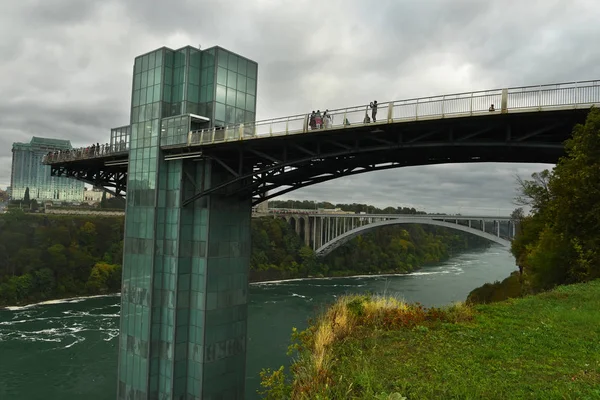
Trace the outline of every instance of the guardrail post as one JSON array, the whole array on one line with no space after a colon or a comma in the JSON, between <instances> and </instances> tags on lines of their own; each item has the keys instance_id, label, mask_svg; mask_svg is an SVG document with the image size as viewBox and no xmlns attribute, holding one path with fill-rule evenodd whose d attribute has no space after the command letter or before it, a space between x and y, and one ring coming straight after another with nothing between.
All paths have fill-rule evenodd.
<instances>
[{"instance_id":1,"label":"guardrail post","mask_svg":"<svg viewBox=\"0 0 600 400\"><path fill-rule=\"evenodd\" d=\"M542 107L541 97L542 91L542 87L540 84L538 91L538 111L541 111Z\"/></svg>"},{"instance_id":2,"label":"guardrail post","mask_svg":"<svg viewBox=\"0 0 600 400\"><path fill-rule=\"evenodd\" d=\"M501 94L501 113L503 114L507 113L508 109L508 90L507 88L503 88Z\"/></svg>"},{"instance_id":3,"label":"guardrail post","mask_svg":"<svg viewBox=\"0 0 600 400\"><path fill-rule=\"evenodd\" d=\"M239 130L239 137L241 141L243 138L244 126L243 122L241 125L240 123Z\"/></svg>"},{"instance_id":4,"label":"guardrail post","mask_svg":"<svg viewBox=\"0 0 600 400\"><path fill-rule=\"evenodd\" d=\"M417 99L415 105L415 120L418 120L418 111L419 99Z\"/></svg>"},{"instance_id":5,"label":"guardrail post","mask_svg":"<svg viewBox=\"0 0 600 400\"><path fill-rule=\"evenodd\" d=\"M269 126L269 136L272 136L273 132L272 131L272 121Z\"/></svg>"},{"instance_id":6,"label":"guardrail post","mask_svg":"<svg viewBox=\"0 0 600 400\"><path fill-rule=\"evenodd\" d=\"M394 103L392 102L390 103L388 103L388 114L387 118L388 122L389 123L393 122L393 111Z\"/></svg>"},{"instance_id":7,"label":"guardrail post","mask_svg":"<svg viewBox=\"0 0 600 400\"><path fill-rule=\"evenodd\" d=\"M285 132L286 136L289 132L289 116L286 120L286 125Z\"/></svg>"},{"instance_id":8,"label":"guardrail post","mask_svg":"<svg viewBox=\"0 0 600 400\"><path fill-rule=\"evenodd\" d=\"M192 133L191 129L188 133L187 144L188 148L191 145Z\"/></svg>"},{"instance_id":9,"label":"guardrail post","mask_svg":"<svg viewBox=\"0 0 600 400\"><path fill-rule=\"evenodd\" d=\"M215 141L216 131L216 127L213 127L212 130L212 141L210 142L214 143Z\"/></svg>"},{"instance_id":10,"label":"guardrail post","mask_svg":"<svg viewBox=\"0 0 600 400\"><path fill-rule=\"evenodd\" d=\"M577 81L575 84L575 101L574 108L576 109L578 108L579 100L579 84Z\"/></svg>"},{"instance_id":11,"label":"guardrail post","mask_svg":"<svg viewBox=\"0 0 600 400\"><path fill-rule=\"evenodd\" d=\"M473 112L473 92L471 92L470 103L469 115L472 116Z\"/></svg>"},{"instance_id":12,"label":"guardrail post","mask_svg":"<svg viewBox=\"0 0 600 400\"><path fill-rule=\"evenodd\" d=\"M443 95L442 98L441 113L443 119L445 115L445 95Z\"/></svg>"}]
</instances>

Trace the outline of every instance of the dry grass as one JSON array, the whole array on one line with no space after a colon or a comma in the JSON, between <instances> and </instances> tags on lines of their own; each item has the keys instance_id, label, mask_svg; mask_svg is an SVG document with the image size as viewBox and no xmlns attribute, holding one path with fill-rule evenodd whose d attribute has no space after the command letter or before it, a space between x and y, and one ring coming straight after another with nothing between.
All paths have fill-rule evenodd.
<instances>
[{"instance_id":1,"label":"dry grass","mask_svg":"<svg viewBox=\"0 0 600 400\"><path fill-rule=\"evenodd\" d=\"M419 304L408 304L401 299L387 296L364 296L350 295L341 298L316 319L307 330L293 335L294 344L292 348L298 352L299 359L294 365L293 369L294 377L291 398L296 399L306 399L309 393L314 396L334 384L330 366L334 363L331 348L335 343L339 343L347 337L351 337L356 331L363 328L376 329L391 329L410 328L439 321L454 322L472 320L473 312L471 308L462 303L457 303L445 309L425 308Z\"/></svg>"}]
</instances>

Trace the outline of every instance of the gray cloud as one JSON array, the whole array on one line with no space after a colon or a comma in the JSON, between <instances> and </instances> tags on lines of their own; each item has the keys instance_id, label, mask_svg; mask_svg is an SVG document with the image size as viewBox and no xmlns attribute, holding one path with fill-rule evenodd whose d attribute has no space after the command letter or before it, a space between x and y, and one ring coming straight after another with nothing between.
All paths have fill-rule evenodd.
<instances>
[{"instance_id":1,"label":"gray cloud","mask_svg":"<svg viewBox=\"0 0 600 400\"><path fill-rule=\"evenodd\" d=\"M77 146L107 139L111 127L127 124L130 99L132 63L135 56L161 46L201 45L207 47L218 44L259 62L258 119L303 113L318 108L331 109L365 103L375 98L381 101L493 88L591 79L600 77L600 54L593 45L593 38L600 37L600 4L587 0L546 0L490 2L475 0L452 1L382 0L377 2L292 0L278 1L146 1L138 0L76 1L7 0L0 3L0 51L3 56L0 75L0 186L8 185L10 173L10 146L13 141L27 141L34 135L67 138ZM513 206L515 172L525 176L546 166L538 165L471 164L404 168L341 179L290 193L288 197L326 199L338 202L367 202L379 205L412 205L429 210L458 211L471 207L510 210Z\"/></svg>"}]
</instances>

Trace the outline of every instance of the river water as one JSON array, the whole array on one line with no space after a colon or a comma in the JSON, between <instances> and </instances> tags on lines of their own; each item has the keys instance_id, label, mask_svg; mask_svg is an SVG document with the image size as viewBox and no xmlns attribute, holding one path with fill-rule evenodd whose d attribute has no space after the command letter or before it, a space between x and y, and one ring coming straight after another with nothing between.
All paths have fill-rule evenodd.
<instances>
[{"instance_id":1,"label":"river water","mask_svg":"<svg viewBox=\"0 0 600 400\"><path fill-rule=\"evenodd\" d=\"M72 399L113 400L116 396L119 308L119 296L100 297L46 302L48 303L0 311L0 400L68 400ZM286 352L292 327L305 328L307 319L345 293L387 293L400 296L411 302L420 302L426 306L441 305L463 300L472 289L485 283L506 278L515 268L514 260L506 248L492 247L488 249L464 253L438 265L426 267L410 275L312 279L250 285L248 334L247 399L257 399L256 390L259 385L258 373L262 367L276 368L288 362Z\"/></svg>"}]
</instances>

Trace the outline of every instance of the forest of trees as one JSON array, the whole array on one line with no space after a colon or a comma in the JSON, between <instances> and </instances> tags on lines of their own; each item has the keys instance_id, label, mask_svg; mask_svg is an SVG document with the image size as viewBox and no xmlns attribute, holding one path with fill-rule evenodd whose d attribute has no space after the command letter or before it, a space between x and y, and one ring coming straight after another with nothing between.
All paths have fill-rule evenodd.
<instances>
[{"instance_id":1,"label":"forest of trees","mask_svg":"<svg viewBox=\"0 0 600 400\"><path fill-rule=\"evenodd\" d=\"M55 298L116 292L120 289L123 240L123 218L113 217L97 217L53 216L25 213L17 208L0 217L0 305L20 304Z\"/></svg>"},{"instance_id":2,"label":"forest of trees","mask_svg":"<svg viewBox=\"0 0 600 400\"><path fill-rule=\"evenodd\" d=\"M60 216L25 213L18 208L0 216L0 305L23 304L57 298L118 292L120 288L123 241L123 217L96 217ZM356 238L323 259L317 259L312 249L306 246L291 226L281 219L264 217L252 219L252 246L250 280L255 281L313 276L338 276L358 274L396 273L409 272L428 263L437 262L465 249L488 245L485 240L475 236L443 228L415 225L384 227Z\"/></svg>"},{"instance_id":3,"label":"forest of trees","mask_svg":"<svg viewBox=\"0 0 600 400\"><path fill-rule=\"evenodd\" d=\"M559 285L586 281L600 278L600 110L592 108L584 125L578 125L574 128L572 137L565 142L566 154L551 171L547 170L533 174L531 180L518 179L519 195L516 200L519 205L531 207L531 214L525 217L522 209L517 209L514 215L520 219L519 229L512 243L512 251L522 274L514 274L503 282L497 282L475 290L469 297L477 301L493 301L528 293L534 293L547 290Z\"/></svg>"}]
</instances>

